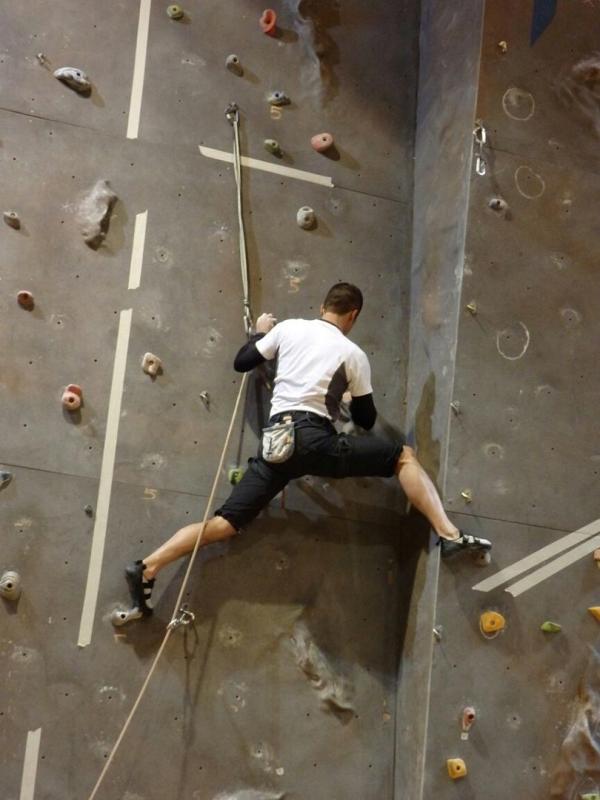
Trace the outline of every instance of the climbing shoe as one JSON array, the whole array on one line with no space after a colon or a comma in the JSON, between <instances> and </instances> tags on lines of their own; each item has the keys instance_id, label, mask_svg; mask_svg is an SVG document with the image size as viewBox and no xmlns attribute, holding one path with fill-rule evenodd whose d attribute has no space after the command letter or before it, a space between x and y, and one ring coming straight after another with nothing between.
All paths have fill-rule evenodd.
<instances>
[{"instance_id":1,"label":"climbing shoe","mask_svg":"<svg viewBox=\"0 0 600 800\"><path fill-rule=\"evenodd\" d=\"M441 539L442 557L448 557L462 551L477 552L488 552L492 549L492 544L489 540L476 537L468 534L462 533L458 538L453 540Z\"/></svg>"},{"instance_id":2,"label":"climbing shoe","mask_svg":"<svg viewBox=\"0 0 600 800\"><path fill-rule=\"evenodd\" d=\"M145 616L151 615L153 611L151 596L155 579L147 580L143 578L143 574L145 566L140 559L134 563L129 565L125 569L125 574L133 606L139 610Z\"/></svg>"}]
</instances>

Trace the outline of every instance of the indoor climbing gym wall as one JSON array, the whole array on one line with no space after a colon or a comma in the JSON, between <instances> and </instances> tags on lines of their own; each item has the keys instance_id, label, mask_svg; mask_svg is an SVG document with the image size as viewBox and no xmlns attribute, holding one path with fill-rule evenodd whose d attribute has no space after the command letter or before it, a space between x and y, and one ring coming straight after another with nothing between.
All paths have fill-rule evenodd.
<instances>
[{"instance_id":1,"label":"indoor climbing gym wall","mask_svg":"<svg viewBox=\"0 0 600 800\"><path fill-rule=\"evenodd\" d=\"M394 797L398 687L415 559L410 556L411 527L395 481L303 479L289 486L239 539L201 550L185 590L186 615L175 606L186 568L183 562L166 569L156 582L154 616L131 621L123 565L145 555L183 524L202 518L217 474L216 508L257 448L257 432L268 417L269 372L256 372L244 387L231 362L245 338L234 144L239 132L243 213L251 312L271 311L279 318L316 316L327 288L340 279L360 285L366 302L353 338L369 354L382 434L404 429L409 343L414 127L417 86L419 9L417 1L281 0L270 10L253 0L187 0L180 7L156 0L113 0L107 3L27 0L0 9L2 98L0 129L2 224L0 323L4 344L1 370L0 583L0 793L5 800L175 800L323 800L340 797L380 800Z\"/></svg>"},{"instance_id":2,"label":"indoor climbing gym wall","mask_svg":"<svg viewBox=\"0 0 600 800\"><path fill-rule=\"evenodd\" d=\"M600 797L600 665L598 654L600 514L599 510L600 436L596 418L600 397L600 380L597 368L600 237L597 215L600 114L599 3L593 2L490 0L485 5L477 102L473 128L473 150L453 392L445 409L450 416L445 501L464 530L493 540L492 563L483 567L467 559L442 561L434 621L433 658L424 797L454 798L596 800Z\"/></svg>"}]
</instances>

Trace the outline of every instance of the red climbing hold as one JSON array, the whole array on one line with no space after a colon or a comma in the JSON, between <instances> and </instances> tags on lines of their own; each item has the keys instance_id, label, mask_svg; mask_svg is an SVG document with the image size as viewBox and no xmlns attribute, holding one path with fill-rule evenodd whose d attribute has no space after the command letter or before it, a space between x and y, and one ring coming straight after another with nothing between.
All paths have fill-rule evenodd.
<instances>
[{"instance_id":1,"label":"red climbing hold","mask_svg":"<svg viewBox=\"0 0 600 800\"><path fill-rule=\"evenodd\" d=\"M274 36L276 31L276 25L277 17L276 12L272 9L266 9L265 8L259 22L262 32L268 35Z\"/></svg>"},{"instance_id":2,"label":"red climbing hold","mask_svg":"<svg viewBox=\"0 0 600 800\"><path fill-rule=\"evenodd\" d=\"M34 299L32 293L26 290L18 291L17 297L17 301L20 306L28 310L32 310L34 306Z\"/></svg>"},{"instance_id":3,"label":"red climbing hold","mask_svg":"<svg viewBox=\"0 0 600 800\"><path fill-rule=\"evenodd\" d=\"M314 150L318 152L324 152L333 146L334 141L333 137L330 133L324 132L316 135L311 138L311 144Z\"/></svg>"},{"instance_id":4,"label":"red climbing hold","mask_svg":"<svg viewBox=\"0 0 600 800\"><path fill-rule=\"evenodd\" d=\"M76 411L81 407L82 399L82 390L80 386L72 384L69 384L65 389L62 396L62 402L64 407L71 411Z\"/></svg>"}]
</instances>

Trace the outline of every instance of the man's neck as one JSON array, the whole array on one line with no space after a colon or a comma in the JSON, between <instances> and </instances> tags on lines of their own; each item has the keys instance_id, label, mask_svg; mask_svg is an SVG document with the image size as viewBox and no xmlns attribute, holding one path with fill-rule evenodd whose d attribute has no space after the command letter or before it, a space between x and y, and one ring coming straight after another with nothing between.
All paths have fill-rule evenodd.
<instances>
[{"instance_id":1,"label":"man's neck","mask_svg":"<svg viewBox=\"0 0 600 800\"><path fill-rule=\"evenodd\" d=\"M340 323L339 318L337 315L327 312L322 315L320 319L333 325L339 329L345 336L345 332L342 327Z\"/></svg>"}]
</instances>

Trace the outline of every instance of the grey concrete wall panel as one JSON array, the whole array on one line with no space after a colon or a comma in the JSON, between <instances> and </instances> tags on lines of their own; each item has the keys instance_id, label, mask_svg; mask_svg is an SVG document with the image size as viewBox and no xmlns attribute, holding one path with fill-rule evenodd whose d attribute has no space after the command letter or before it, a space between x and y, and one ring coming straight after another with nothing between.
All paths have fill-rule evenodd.
<instances>
[{"instance_id":1,"label":"grey concrete wall panel","mask_svg":"<svg viewBox=\"0 0 600 800\"><path fill-rule=\"evenodd\" d=\"M477 113L488 129L494 148L522 156L547 160L563 167L567 164L589 171L598 172L597 153L600 130L598 31L598 10L593 3L558 0L556 17L534 44L530 45L532 4L510 0L506 2L487 2L482 50L482 70ZM509 50L503 54L498 47L498 41L506 41Z\"/></svg>"},{"instance_id":2,"label":"grey concrete wall panel","mask_svg":"<svg viewBox=\"0 0 600 800\"><path fill-rule=\"evenodd\" d=\"M417 4L411 0L365 6L359 4L286 2L277 7L279 37L264 36L257 25L265 4L254 0L242 4L194 1L185 5L190 24L174 24L167 18L160 3L153 4L149 38L150 47L140 131L141 137L178 147L203 145L229 150L229 142L220 121L227 103L235 99L248 123L244 136L244 150L255 158L278 161L263 150L263 139L276 138L285 152L281 164L332 176L335 184L375 195L410 201L412 181L412 150L415 90ZM338 153L332 158L315 153L309 144L312 136L325 130L334 134ZM281 119L273 119L266 99L270 91L281 89L291 98L291 105L281 108ZM301 19L303 14L317 25L318 46L324 48L321 71ZM242 78L225 69L225 59L230 52L238 55L245 70Z\"/></svg>"},{"instance_id":3,"label":"grey concrete wall panel","mask_svg":"<svg viewBox=\"0 0 600 800\"><path fill-rule=\"evenodd\" d=\"M476 98L483 5L478 2L444 5L426 1L421 5L420 56L416 130L411 267L411 306L409 367L407 387L407 427L418 447L419 458L443 488L444 481L457 319L461 290L474 111ZM396 797L420 800L423 791L432 650L431 632L435 619L438 554L429 543L426 529L414 542L410 560L416 560L409 609L408 633L404 643L398 698L398 719Z\"/></svg>"},{"instance_id":4,"label":"grey concrete wall panel","mask_svg":"<svg viewBox=\"0 0 600 800\"><path fill-rule=\"evenodd\" d=\"M468 273L465 277L463 305L473 300L478 304L476 317L462 308L454 399L460 403L462 414L453 419L447 493L449 508L471 511L477 515L571 530L596 519L600 444L598 426L593 424L600 395L598 372L589 369L595 361L600 332L596 311L600 292L594 266L600 253L594 207L599 185L597 176L493 151L490 176L472 181L472 219L467 242ZM501 195L511 208L507 218L487 208L490 197ZM473 502L468 508L460 495L464 488L472 489Z\"/></svg>"},{"instance_id":5,"label":"grey concrete wall panel","mask_svg":"<svg viewBox=\"0 0 600 800\"><path fill-rule=\"evenodd\" d=\"M0 12L0 25L4 34L0 63L2 79L2 107L20 113L93 128L119 136L125 136L127 123L139 7L126 0L114 0L102 5L102 14L98 13L98 4L73 0L58 0L52 4L52 13L48 13L48 7L33 0L15 4L4 4ZM88 97L80 96L53 76L54 70L66 66L81 68L92 81L92 94ZM43 66L37 59L38 52L47 56Z\"/></svg>"},{"instance_id":6,"label":"grey concrete wall panel","mask_svg":"<svg viewBox=\"0 0 600 800\"><path fill-rule=\"evenodd\" d=\"M440 599L436 622L442 629L442 640L435 644L435 662L431 703L435 735L430 736L425 796L436 797L486 798L497 800L513 797L532 800L542 797L578 797L592 786L584 777L572 794L553 795L551 789L561 744L570 727L572 709L593 648L597 647L597 623L585 608L597 602L598 571L591 557L580 561L515 599L501 588L488 593L472 592L469 587L482 579L483 570L468 561L442 563L440 578ZM496 542L495 565L501 568L555 540L556 530L482 518L476 520ZM506 629L495 639L486 642L479 629L479 614L488 609L500 611L507 619ZM469 775L454 786L447 776L446 759L460 756L466 762ZM461 741L461 711L468 705L474 706L478 717L467 741ZM543 633L539 626L548 619L563 625L560 634Z\"/></svg>"}]
</instances>

